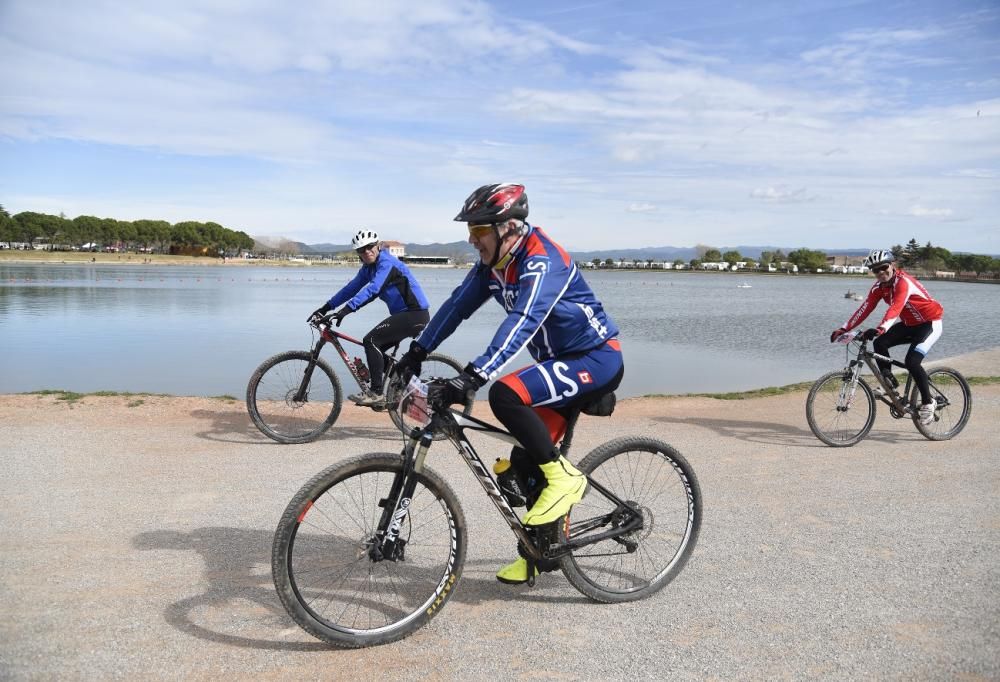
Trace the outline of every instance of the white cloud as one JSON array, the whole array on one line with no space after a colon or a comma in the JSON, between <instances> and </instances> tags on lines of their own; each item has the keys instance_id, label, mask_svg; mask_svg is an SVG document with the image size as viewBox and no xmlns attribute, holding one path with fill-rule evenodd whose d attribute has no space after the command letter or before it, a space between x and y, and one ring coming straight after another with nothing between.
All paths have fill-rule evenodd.
<instances>
[{"instance_id":1,"label":"white cloud","mask_svg":"<svg viewBox=\"0 0 1000 682\"><path fill-rule=\"evenodd\" d=\"M953 210L949 208L935 208L925 207L918 204L911 207L905 212L909 215L919 217L947 217L953 215Z\"/></svg>"},{"instance_id":2,"label":"white cloud","mask_svg":"<svg viewBox=\"0 0 1000 682\"><path fill-rule=\"evenodd\" d=\"M135 151L253 161L267 170L250 181L220 178L209 187L153 186L119 193L114 176L85 196L21 184L16 158L0 167L5 206L20 197L47 197L106 216L126 207L155 206L168 219L210 219L273 234L275 224L305 235L342 225L367 224L389 231L420 229L421 238L453 240L452 214L473 186L511 178L528 183L534 220L553 225L570 224L576 249L617 243L608 225L623 225L641 242L748 241L802 237L803 227L829 225L840 241L920 217L945 221L961 214L984 235L994 229L1000 191L1000 97L987 58L962 66L951 79L925 80L910 70L935 60L931 49L962 45L962 21L936 27L858 25L835 36L774 35L768 45L813 43L817 48L774 59L726 52L737 38L699 43L611 34L601 25L564 35L541 21L511 19L505 6L470 0L305 3L294 10L257 0L181 1L160 6L96 1L86 6L20 2L3 5L4 37L0 37L4 97L0 101L0 145L29 149L27 142L63 140Z\"/></svg>"},{"instance_id":3,"label":"white cloud","mask_svg":"<svg viewBox=\"0 0 1000 682\"><path fill-rule=\"evenodd\" d=\"M807 189L803 187L796 189L791 189L786 186L769 186L764 188L756 188L750 193L751 198L763 200L778 203L796 203L814 200L816 198L806 195Z\"/></svg>"}]
</instances>

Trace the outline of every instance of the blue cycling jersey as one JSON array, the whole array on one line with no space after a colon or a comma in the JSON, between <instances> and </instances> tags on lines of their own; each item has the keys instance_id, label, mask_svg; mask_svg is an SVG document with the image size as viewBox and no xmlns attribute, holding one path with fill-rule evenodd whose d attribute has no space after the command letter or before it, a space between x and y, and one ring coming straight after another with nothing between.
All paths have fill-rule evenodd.
<instances>
[{"instance_id":1,"label":"blue cycling jersey","mask_svg":"<svg viewBox=\"0 0 1000 682\"><path fill-rule=\"evenodd\" d=\"M508 313L485 352L472 361L471 365L484 381L496 378L507 363L525 346L536 361L585 352L599 347L618 334L618 329L579 272L571 257L540 229L526 224L528 231L511 250L510 257L499 270L478 263L438 311L416 343L431 352L492 295Z\"/></svg>"},{"instance_id":2,"label":"blue cycling jersey","mask_svg":"<svg viewBox=\"0 0 1000 682\"><path fill-rule=\"evenodd\" d=\"M407 311L428 310L429 304L419 284L406 265L396 257L386 251L380 251L377 260L370 265L363 265L355 277L329 300L330 308L336 308L345 303L353 312L378 297L386 303L391 314Z\"/></svg>"}]
</instances>

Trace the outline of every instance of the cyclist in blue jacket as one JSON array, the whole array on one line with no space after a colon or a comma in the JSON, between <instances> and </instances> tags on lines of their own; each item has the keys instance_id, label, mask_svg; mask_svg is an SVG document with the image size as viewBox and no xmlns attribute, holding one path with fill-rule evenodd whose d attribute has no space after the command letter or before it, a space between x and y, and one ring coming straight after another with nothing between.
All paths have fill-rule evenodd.
<instances>
[{"instance_id":1,"label":"cyclist in blue jacket","mask_svg":"<svg viewBox=\"0 0 1000 682\"><path fill-rule=\"evenodd\" d=\"M582 277L570 255L540 229L527 223L528 203L523 185L507 183L482 186L470 195L454 220L467 223L471 242L481 258L399 362L402 372L418 372L423 359L492 296L508 313L485 350L441 390L451 404L464 402L480 387L497 378L522 347L527 349L535 362L498 379L488 392L492 412L519 442L510 459L523 478L544 481L544 486L522 520L528 526L538 526L559 520L583 497L587 484L585 476L554 448L566 432L567 418L576 406L615 389L624 375L617 327ZM514 585L528 581L528 564L523 557L500 569L497 579Z\"/></svg>"},{"instance_id":2,"label":"cyclist in blue jacket","mask_svg":"<svg viewBox=\"0 0 1000 682\"><path fill-rule=\"evenodd\" d=\"M370 375L370 391L347 396L359 405L373 407L385 403L383 380L384 368L383 351L409 337L414 337L427 325L429 318L429 304L418 282L405 264L387 251L382 250L377 233L370 230L359 230L352 240L352 246L363 263L357 275L321 307L309 315L311 321L340 306L333 315L338 326L344 317L378 298L382 299L389 308L390 316L374 327L363 339Z\"/></svg>"}]
</instances>

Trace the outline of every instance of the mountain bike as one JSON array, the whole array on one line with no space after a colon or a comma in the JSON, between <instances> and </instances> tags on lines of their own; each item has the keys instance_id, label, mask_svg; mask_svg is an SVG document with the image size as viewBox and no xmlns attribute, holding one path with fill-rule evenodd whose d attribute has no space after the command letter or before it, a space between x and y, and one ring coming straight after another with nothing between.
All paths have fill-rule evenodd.
<instances>
[{"instance_id":1,"label":"mountain bike","mask_svg":"<svg viewBox=\"0 0 1000 682\"><path fill-rule=\"evenodd\" d=\"M280 443L295 444L311 442L327 431L339 417L343 402L343 393L340 380L330 365L319 356L326 343L332 345L363 393L370 394L370 376L368 367L360 357L349 358L343 342L363 347L363 342L334 328L332 313L309 323L313 330L314 341L311 350L289 351L277 354L266 360L254 371L249 381L246 394L246 405L252 421L263 434ZM398 404L406 384L394 373L398 344L383 352L385 402L371 408L377 411L388 411L394 424L406 434L414 426L408 423L405 414L390 408ZM423 376L455 376L463 370L463 365L447 355L432 352L423 364ZM466 413L470 413L474 403L471 399L464 407Z\"/></svg>"},{"instance_id":2,"label":"mountain bike","mask_svg":"<svg viewBox=\"0 0 1000 682\"><path fill-rule=\"evenodd\" d=\"M865 438L874 424L877 400L887 405L891 416L897 419L909 417L922 435L931 440L946 440L954 437L964 428L971 414L972 396L967 380L956 370L946 367L937 367L928 371L930 392L936 406L932 422L923 424L918 413L922 402L918 388L907 370L905 387L901 391L881 373L875 361L883 360L906 370L903 363L870 350L862 335L853 333L843 334L837 341L845 344L848 363L844 369L826 374L814 383L809 392L806 403L806 417L811 430L822 442L835 447L851 446ZM866 365L881 389L877 394L860 375Z\"/></svg>"},{"instance_id":3,"label":"mountain bike","mask_svg":"<svg viewBox=\"0 0 1000 682\"><path fill-rule=\"evenodd\" d=\"M383 644L407 637L438 614L457 589L466 557L467 525L457 496L442 476L424 464L431 444L439 433L446 434L518 540L518 550L528 563L528 575L560 569L574 587L593 600L605 603L627 602L650 596L668 584L686 564L696 543L702 518L702 496L691 465L671 446L652 437L619 437L595 448L577 466L590 481L586 495L563 519L543 526L524 526L514 511L511 492L494 479L465 433L471 430L516 445L516 440L506 431L452 409L437 397L440 380L431 380L427 397L415 381L399 406L428 422L413 429L401 454L368 453L326 468L304 485L289 503L278 525L272 547L272 573L278 595L291 618L307 632L324 641L351 648ZM599 413L591 403L572 412L560 452L567 453L579 412ZM539 489L537 485L522 503L529 509Z\"/></svg>"}]
</instances>

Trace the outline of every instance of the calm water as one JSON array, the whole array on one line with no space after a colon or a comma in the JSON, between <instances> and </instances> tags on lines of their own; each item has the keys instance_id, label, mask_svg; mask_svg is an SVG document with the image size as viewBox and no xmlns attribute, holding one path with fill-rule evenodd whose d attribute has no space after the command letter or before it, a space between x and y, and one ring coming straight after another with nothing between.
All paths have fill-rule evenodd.
<instances>
[{"instance_id":1,"label":"calm water","mask_svg":"<svg viewBox=\"0 0 1000 682\"><path fill-rule=\"evenodd\" d=\"M242 397L252 370L269 355L286 350L308 348L312 338L304 319L352 276L354 269L76 265L0 265L0 394L54 388L85 392L104 390L210 396L225 394ZM858 304L843 297L845 290L865 291L867 280L829 277L716 275L590 271L585 276L620 327L627 368L620 395L738 390L809 380L843 363L843 347L828 344L829 332L844 322ZM929 282L929 290L945 307L945 330L931 357L942 357L996 346L1000 321L1000 287L994 285ZM503 316L500 306L489 300L440 350L466 362L483 350ZM434 309L464 277L464 269L417 269L417 273ZM359 338L388 312L378 301L345 319L343 330ZM337 368L348 392L356 388L333 351L325 356ZM531 362L526 353L512 362L511 369ZM752 288L737 288L745 280Z\"/></svg>"}]
</instances>

